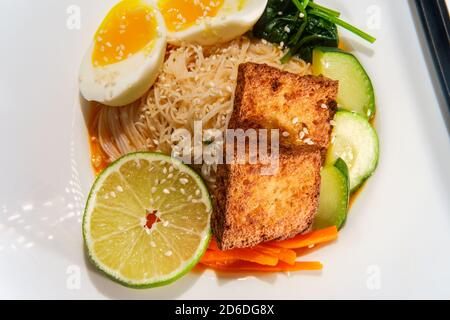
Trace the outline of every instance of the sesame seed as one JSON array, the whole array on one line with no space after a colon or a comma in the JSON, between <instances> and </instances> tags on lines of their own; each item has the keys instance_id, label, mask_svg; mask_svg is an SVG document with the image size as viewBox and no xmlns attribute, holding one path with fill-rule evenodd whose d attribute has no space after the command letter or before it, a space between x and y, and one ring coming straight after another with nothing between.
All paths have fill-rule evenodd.
<instances>
[{"instance_id":1,"label":"sesame seed","mask_svg":"<svg viewBox=\"0 0 450 320\"><path fill-rule=\"evenodd\" d=\"M156 187L152 187L151 192L151 193L155 193L157 191Z\"/></svg>"},{"instance_id":2,"label":"sesame seed","mask_svg":"<svg viewBox=\"0 0 450 320\"><path fill-rule=\"evenodd\" d=\"M290 33L291 32L290 28L286 25L284 29L285 32Z\"/></svg>"},{"instance_id":3,"label":"sesame seed","mask_svg":"<svg viewBox=\"0 0 450 320\"><path fill-rule=\"evenodd\" d=\"M323 109L328 109L328 106L326 104L322 104L321 107Z\"/></svg>"},{"instance_id":4,"label":"sesame seed","mask_svg":"<svg viewBox=\"0 0 450 320\"><path fill-rule=\"evenodd\" d=\"M117 186L117 188L116 188L118 192L123 192L124 190L122 186Z\"/></svg>"},{"instance_id":5,"label":"sesame seed","mask_svg":"<svg viewBox=\"0 0 450 320\"><path fill-rule=\"evenodd\" d=\"M169 226L169 221L164 221L163 224L164 228L165 227Z\"/></svg>"},{"instance_id":6,"label":"sesame seed","mask_svg":"<svg viewBox=\"0 0 450 320\"><path fill-rule=\"evenodd\" d=\"M304 18L305 17L304 13L301 12L299 15L300 18Z\"/></svg>"},{"instance_id":7,"label":"sesame seed","mask_svg":"<svg viewBox=\"0 0 450 320\"><path fill-rule=\"evenodd\" d=\"M166 194L170 194L170 191L168 189L164 189L163 192Z\"/></svg>"},{"instance_id":8,"label":"sesame seed","mask_svg":"<svg viewBox=\"0 0 450 320\"><path fill-rule=\"evenodd\" d=\"M308 138L304 140L305 143L309 145L314 145L314 141L313 143L312 139Z\"/></svg>"},{"instance_id":9,"label":"sesame seed","mask_svg":"<svg viewBox=\"0 0 450 320\"><path fill-rule=\"evenodd\" d=\"M110 194L112 198L116 198L116 193L115 192L111 192Z\"/></svg>"},{"instance_id":10,"label":"sesame seed","mask_svg":"<svg viewBox=\"0 0 450 320\"><path fill-rule=\"evenodd\" d=\"M302 140L303 140L304 136L305 138L305 134L303 131L299 133L299 139Z\"/></svg>"},{"instance_id":11,"label":"sesame seed","mask_svg":"<svg viewBox=\"0 0 450 320\"><path fill-rule=\"evenodd\" d=\"M173 252L169 250L170 251L165 252L164 255L168 257L172 256Z\"/></svg>"},{"instance_id":12,"label":"sesame seed","mask_svg":"<svg viewBox=\"0 0 450 320\"><path fill-rule=\"evenodd\" d=\"M188 183L189 181L189 180L185 178L182 178L179 180L182 185L184 185Z\"/></svg>"},{"instance_id":13,"label":"sesame seed","mask_svg":"<svg viewBox=\"0 0 450 320\"><path fill-rule=\"evenodd\" d=\"M150 242L151 247L156 247L156 243L153 241Z\"/></svg>"},{"instance_id":14,"label":"sesame seed","mask_svg":"<svg viewBox=\"0 0 450 320\"><path fill-rule=\"evenodd\" d=\"M287 132L283 132L282 135L284 137L289 137L290 134Z\"/></svg>"},{"instance_id":15,"label":"sesame seed","mask_svg":"<svg viewBox=\"0 0 450 320\"><path fill-rule=\"evenodd\" d=\"M296 118L293 118L292 122L294 125L298 123L299 122L299 118L298 117L294 117Z\"/></svg>"}]
</instances>

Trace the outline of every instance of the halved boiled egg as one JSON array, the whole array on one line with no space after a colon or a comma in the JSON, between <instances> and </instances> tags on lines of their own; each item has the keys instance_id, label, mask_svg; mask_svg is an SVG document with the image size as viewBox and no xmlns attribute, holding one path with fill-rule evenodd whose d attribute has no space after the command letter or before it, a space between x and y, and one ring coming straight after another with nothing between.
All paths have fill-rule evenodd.
<instances>
[{"instance_id":1,"label":"halved boiled egg","mask_svg":"<svg viewBox=\"0 0 450 320\"><path fill-rule=\"evenodd\" d=\"M163 17L154 4L147 0L122 0L109 12L96 33L92 44L81 65L79 78L81 95L88 101L96 101L109 106L121 106L134 102L147 92L155 81L163 64L167 42L167 31Z\"/></svg>"},{"instance_id":2,"label":"halved boiled egg","mask_svg":"<svg viewBox=\"0 0 450 320\"><path fill-rule=\"evenodd\" d=\"M158 6L165 19L168 31L168 42L175 45L178 45L184 42L202 45L212 45L229 41L244 34L252 28L262 15L267 5L267 0L158 0Z\"/></svg>"}]
</instances>

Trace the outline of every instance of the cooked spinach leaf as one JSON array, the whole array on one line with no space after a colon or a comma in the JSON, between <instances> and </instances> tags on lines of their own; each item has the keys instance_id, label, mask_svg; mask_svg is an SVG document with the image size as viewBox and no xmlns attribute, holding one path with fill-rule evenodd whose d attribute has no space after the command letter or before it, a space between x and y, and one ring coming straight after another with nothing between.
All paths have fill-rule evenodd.
<instances>
[{"instance_id":1,"label":"cooked spinach leaf","mask_svg":"<svg viewBox=\"0 0 450 320\"><path fill-rule=\"evenodd\" d=\"M311 0L269 0L267 7L264 13L253 29L253 35L279 45L289 48L288 53L283 57L282 62L286 62L292 57L296 55L305 60L311 62L313 49L318 46L338 47L339 42L339 37L337 29L337 24L357 34L372 43L375 39L362 31L339 19L340 13L336 11L317 4Z\"/></svg>"},{"instance_id":2,"label":"cooked spinach leaf","mask_svg":"<svg viewBox=\"0 0 450 320\"><path fill-rule=\"evenodd\" d=\"M295 30L299 29L303 21L299 16L297 9L291 0L269 0L267 7L264 13L253 29L254 36L264 39L272 43L281 43L283 42L287 44L292 35Z\"/></svg>"}]
</instances>

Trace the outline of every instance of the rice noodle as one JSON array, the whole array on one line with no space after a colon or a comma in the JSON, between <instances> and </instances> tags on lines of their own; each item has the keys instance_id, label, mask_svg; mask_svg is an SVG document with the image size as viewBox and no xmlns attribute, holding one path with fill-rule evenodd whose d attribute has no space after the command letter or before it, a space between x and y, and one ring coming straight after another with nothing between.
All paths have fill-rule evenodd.
<instances>
[{"instance_id":1,"label":"rice noodle","mask_svg":"<svg viewBox=\"0 0 450 320\"><path fill-rule=\"evenodd\" d=\"M287 64L281 65L279 61L283 55L283 51L277 47L262 40L249 40L246 36L227 43L211 47L204 47L193 45L187 45L169 48L166 57L162 72L152 88L141 100L130 105L118 108L114 107L101 106L98 114L91 129L93 133L98 139L101 149L107 157L106 162L110 162L127 153L138 151L159 151L170 155L172 148L171 135L176 129L184 128L192 132L194 128L194 121L201 120L203 124L203 129L216 129L225 130L232 111L238 66L244 62L264 63L284 70L303 75L310 74L310 65L301 60L292 59ZM202 168L203 174L209 175L211 168Z\"/></svg>"}]
</instances>

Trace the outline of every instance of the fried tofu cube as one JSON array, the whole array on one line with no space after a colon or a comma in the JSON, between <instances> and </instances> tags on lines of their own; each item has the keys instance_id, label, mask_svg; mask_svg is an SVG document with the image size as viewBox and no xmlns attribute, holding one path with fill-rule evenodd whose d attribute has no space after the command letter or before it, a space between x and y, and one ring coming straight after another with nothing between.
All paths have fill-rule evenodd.
<instances>
[{"instance_id":1,"label":"fried tofu cube","mask_svg":"<svg viewBox=\"0 0 450 320\"><path fill-rule=\"evenodd\" d=\"M299 153L290 149L280 152L278 172L274 175L261 175L262 164L234 164L221 166L216 189L214 193L215 205L212 221L213 231L222 250L250 247L266 241L289 238L305 231L310 227L318 207L318 201L320 189L320 170L322 163L320 150Z\"/></svg>"},{"instance_id":2,"label":"fried tofu cube","mask_svg":"<svg viewBox=\"0 0 450 320\"><path fill-rule=\"evenodd\" d=\"M229 128L251 128L280 129L280 144L287 147L316 146L325 150L329 146L332 127L330 123L336 112L336 99L338 91L338 82L323 77L309 76L301 76L274 68L266 65L251 63L240 64L238 76L234 109L230 122Z\"/></svg>"}]
</instances>

